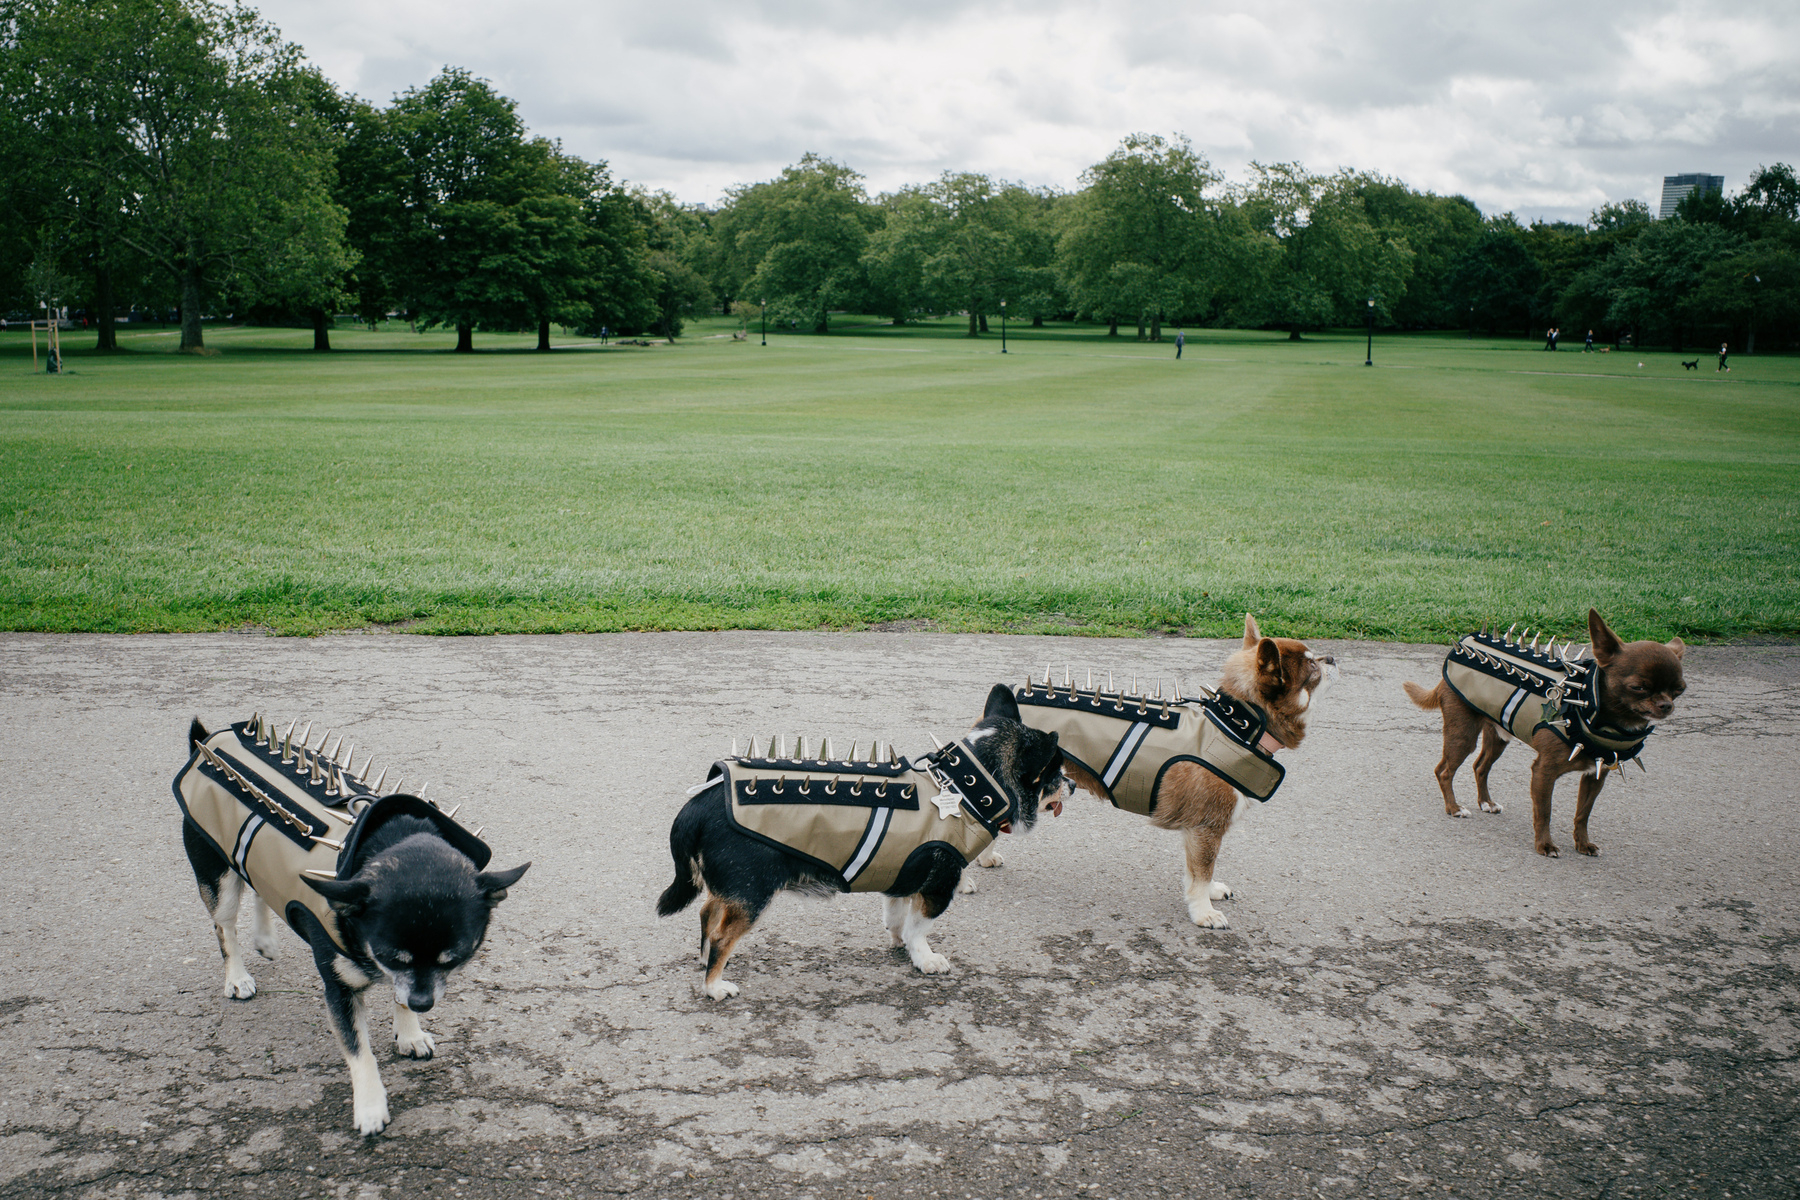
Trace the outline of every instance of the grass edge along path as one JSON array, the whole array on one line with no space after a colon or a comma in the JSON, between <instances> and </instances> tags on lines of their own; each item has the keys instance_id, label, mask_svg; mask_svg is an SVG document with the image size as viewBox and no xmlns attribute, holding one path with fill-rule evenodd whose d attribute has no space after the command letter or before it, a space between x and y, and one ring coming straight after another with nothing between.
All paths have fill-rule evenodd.
<instances>
[{"instance_id":1,"label":"grass edge along path","mask_svg":"<svg viewBox=\"0 0 1800 1200\"><path fill-rule=\"evenodd\" d=\"M1362 339L1191 330L1185 355L1080 328L1014 332L1008 358L943 328L846 323L837 337L775 337L767 351L702 326L677 347L577 348L535 357L495 334L491 353L451 357L413 334L337 332L345 353L311 357L302 331L222 330L210 335L219 357L71 355L68 378L23 378L22 344L0 344L0 629L169 633L255 627L291 635L370 627L437 634L643 630L928 628L947 631L1232 637L1249 610L1273 633L1442 642L1487 619L1579 635L1589 602L1627 635L1705 639L1800 635L1795 540L1800 445L1800 359L1760 356L1725 377L1681 371L1676 355L1527 354L1524 343L1429 337L1378 339L1376 372L1361 368Z\"/></svg>"}]
</instances>

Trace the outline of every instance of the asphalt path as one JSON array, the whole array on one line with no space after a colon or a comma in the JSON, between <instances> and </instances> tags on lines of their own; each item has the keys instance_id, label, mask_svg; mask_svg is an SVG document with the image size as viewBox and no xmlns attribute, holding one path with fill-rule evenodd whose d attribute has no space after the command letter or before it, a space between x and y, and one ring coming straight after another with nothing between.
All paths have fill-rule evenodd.
<instances>
[{"instance_id":1,"label":"asphalt path","mask_svg":"<svg viewBox=\"0 0 1800 1200\"><path fill-rule=\"evenodd\" d=\"M651 905L671 877L666 830L688 787L747 733L894 739L908 753L967 728L991 684L1055 666L1212 682L1230 642L744 632L540 637L0 636L0 759L8 812L0 923L0 1197L332 1196L995 1197L1242 1195L1793 1196L1800 1188L1800 818L1796 814L1800 647L1699 647L1688 654L1688 694L1622 784L1609 783L1592 822L1601 857L1542 859L1531 850L1526 755L1515 747L1493 774L1505 814L1446 819L1432 775L1440 734L1399 688L1437 676L1440 648L1326 642L1343 667L1274 801L1254 807L1227 838L1218 873L1237 888L1228 931L1199 931L1185 920L1178 838L1084 797L1028 835L1003 840L1006 863L950 908L933 941L955 970L925 978L886 944L873 896L778 900L733 961L742 996L719 1004L699 994L694 911L658 921ZM277 961L249 960L262 990L247 1003L225 999L215 943L182 852L170 789L190 715L216 727L256 710L340 729L485 829L499 865L535 864L497 913L488 946L426 1020L439 1048L429 1063L380 1056L395 1121L367 1141L350 1128L349 1086L302 942L285 933ZM1566 848L1574 779L1559 790L1556 831Z\"/></svg>"}]
</instances>

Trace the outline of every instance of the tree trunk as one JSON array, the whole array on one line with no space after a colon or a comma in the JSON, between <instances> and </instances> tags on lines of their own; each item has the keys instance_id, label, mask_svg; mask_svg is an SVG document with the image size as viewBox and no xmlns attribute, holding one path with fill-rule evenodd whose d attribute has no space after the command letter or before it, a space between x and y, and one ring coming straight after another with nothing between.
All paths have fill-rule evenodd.
<instances>
[{"instance_id":1,"label":"tree trunk","mask_svg":"<svg viewBox=\"0 0 1800 1200\"><path fill-rule=\"evenodd\" d=\"M457 341L454 352L463 353L473 353L472 334L472 323L457 323Z\"/></svg>"},{"instance_id":2,"label":"tree trunk","mask_svg":"<svg viewBox=\"0 0 1800 1200\"><path fill-rule=\"evenodd\" d=\"M1040 315L1034 315L1031 324L1031 328L1044 328L1044 318Z\"/></svg>"},{"instance_id":3,"label":"tree trunk","mask_svg":"<svg viewBox=\"0 0 1800 1200\"><path fill-rule=\"evenodd\" d=\"M972 307L968 313L968 325L967 336L972 338L977 337L979 333L977 313Z\"/></svg>"},{"instance_id":4,"label":"tree trunk","mask_svg":"<svg viewBox=\"0 0 1800 1200\"><path fill-rule=\"evenodd\" d=\"M330 329L333 322L332 317L323 307L315 307L312 312L313 324L313 351L318 352L327 352L331 351L330 340Z\"/></svg>"},{"instance_id":5,"label":"tree trunk","mask_svg":"<svg viewBox=\"0 0 1800 1200\"><path fill-rule=\"evenodd\" d=\"M1146 328L1143 316L1140 314L1137 321L1137 329L1136 340L1141 341L1145 340Z\"/></svg>"},{"instance_id":6,"label":"tree trunk","mask_svg":"<svg viewBox=\"0 0 1800 1200\"><path fill-rule=\"evenodd\" d=\"M547 352L551 350L550 339L550 321L546 318L541 318L538 327L538 341L536 349L541 352Z\"/></svg>"},{"instance_id":7,"label":"tree trunk","mask_svg":"<svg viewBox=\"0 0 1800 1200\"><path fill-rule=\"evenodd\" d=\"M1161 332L1161 322L1162 314L1158 311L1152 319L1152 323L1150 337L1150 341L1159 343L1162 339Z\"/></svg>"},{"instance_id":8,"label":"tree trunk","mask_svg":"<svg viewBox=\"0 0 1800 1200\"><path fill-rule=\"evenodd\" d=\"M1748 355L1746 356L1755 354L1755 334L1753 322L1747 322L1747 328L1744 354Z\"/></svg>"},{"instance_id":9,"label":"tree trunk","mask_svg":"<svg viewBox=\"0 0 1800 1200\"><path fill-rule=\"evenodd\" d=\"M1114 316L1109 319L1109 324L1108 337L1119 337L1118 329L1119 323L1118 317Z\"/></svg>"},{"instance_id":10,"label":"tree trunk","mask_svg":"<svg viewBox=\"0 0 1800 1200\"><path fill-rule=\"evenodd\" d=\"M109 352L118 350L114 317L114 304L110 272L103 263L97 263L95 270L95 306L97 317L97 351Z\"/></svg>"},{"instance_id":11,"label":"tree trunk","mask_svg":"<svg viewBox=\"0 0 1800 1200\"><path fill-rule=\"evenodd\" d=\"M821 308L815 329L815 333L822 334L828 333L829 327L829 318L827 310Z\"/></svg>"},{"instance_id":12,"label":"tree trunk","mask_svg":"<svg viewBox=\"0 0 1800 1200\"><path fill-rule=\"evenodd\" d=\"M200 270L192 255L183 269L182 279L181 326L179 350L183 352L198 352L204 350L201 316L202 307Z\"/></svg>"},{"instance_id":13,"label":"tree trunk","mask_svg":"<svg viewBox=\"0 0 1800 1200\"><path fill-rule=\"evenodd\" d=\"M1302 340L1299 329L1297 327L1290 330L1288 338L1289 342L1298 342Z\"/></svg>"},{"instance_id":14,"label":"tree trunk","mask_svg":"<svg viewBox=\"0 0 1800 1200\"><path fill-rule=\"evenodd\" d=\"M981 314L978 319L979 328L980 332L985 334L989 332L988 322L985 314Z\"/></svg>"}]
</instances>

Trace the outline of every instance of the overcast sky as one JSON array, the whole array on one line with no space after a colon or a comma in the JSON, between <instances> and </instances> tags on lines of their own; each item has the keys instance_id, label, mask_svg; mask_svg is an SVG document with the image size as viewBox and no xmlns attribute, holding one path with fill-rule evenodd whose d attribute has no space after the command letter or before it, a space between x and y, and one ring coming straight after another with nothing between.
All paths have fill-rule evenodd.
<instances>
[{"instance_id":1,"label":"overcast sky","mask_svg":"<svg viewBox=\"0 0 1800 1200\"><path fill-rule=\"evenodd\" d=\"M1345 166L1397 176L1417 188L1469 195L1485 212L1581 221L1602 202L1637 197L1656 207L1663 174L1702 171L1723 175L1735 191L1759 163L1800 162L1800 7L1774 2L1497 3L1347 3L1318 0L1255 3L951 3L946 0L683 0L663 5L565 0L250 0L342 87L382 104L451 63L472 70L518 101L528 127L586 158L609 160L617 178L711 203L730 185L769 178L810 150L850 165L875 193L958 169L1068 190L1128 132L1183 133L1231 179L1244 179L1248 162L1296 160L1321 173Z\"/></svg>"}]
</instances>

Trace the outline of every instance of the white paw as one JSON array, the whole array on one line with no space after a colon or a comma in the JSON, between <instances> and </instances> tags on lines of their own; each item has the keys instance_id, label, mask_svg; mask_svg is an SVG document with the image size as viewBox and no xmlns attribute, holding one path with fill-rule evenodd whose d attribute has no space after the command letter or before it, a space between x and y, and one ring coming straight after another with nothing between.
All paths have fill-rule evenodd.
<instances>
[{"instance_id":1,"label":"white paw","mask_svg":"<svg viewBox=\"0 0 1800 1200\"><path fill-rule=\"evenodd\" d=\"M225 995L229 998L244 1000L250 999L256 994L257 986L255 980L247 972L241 971L228 975L225 984Z\"/></svg>"},{"instance_id":2,"label":"white paw","mask_svg":"<svg viewBox=\"0 0 1800 1200\"><path fill-rule=\"evenodd\" d=\"M1483 811L1498 814L1504 812L1503 808L1499 803L1490 801L1485 801L1480 806Z\"/></svg>"},{"instance_id":3,"label":"white paw","mask_svg":"<svg viewBox=\"0 0 1800 1200\"><path fill-rule=\"evenodd\" d=\"M1235 898L1235 892L1231 886L1221 881L1214 880L1210 883L1209 892L1209 899L1215 901Z\"/></svg>"},{"instance_id":4,"label":"white paw","mask_svg":"<svg viewBox=\"0 0 1800 1200\"><path fill-rule=\"evenodd\" d=\"M714 1000L721 1000L737 996L740 992L737 984L719 978L717 981L703 984L703 989L706 995Z\"/></svg>"},{"instance_id":5,"label":"white paw","mask_svg":"<svg viewBox=\"0 0 1800 1200\"><path fill-rule=\"evenodd\" d=\"M931 975L948 973L951 969L951 961L946 957L933 951L928 950L911 955L911 960L916 969L925 974Z\"/></svg>"},{"instance_id":6,"label":"white paw","mask_svg":"<svg viewBox=\"0 0 1800 1200\"><path fill-rule=\"evenodd\" d=\"M424 1029L420 1029L408 1038L396 1034L395 1043L396 1052L403 1056L424 1060L430 1060L435 1054L435 1038Z\"/></svg>"},{"instance_id":7,"label":"white paw","mask_svg":"<svg viewBox=\"0 0 1800 1200\"><path fill-rule=\"evenodd\" d=\"M973 894L977 892L977 886L971 874L964 871L957 888L958 894ZM898 939L896 934L896 944Z\"/></svg>"},{"instance_id":8,"label":"white paw","mask_svg":"<svg viewBox=\"0 0 1800 1200\"><path fill-rule=\"evenodd\" d=\"M1222 929L1228 928L1228 922L1224 915L1212 907L1210 902L1196 902L1188 904L1188 911L1190 919L1195 925L1204 928Z\"/></svg>"},{"instance_id":9,"label":"white paw","mask_svg":"<svg viewBox=\"0 0 1800 1200\"><path fill-rule=\"evenodd\" d=\"M252 936L251 945L260 956L268 960L275 960L277 956L278 941L272 934L268 936Z\"/></svg>"},{"instance_id":10,"label":"white paw","mask_svg":"<svg viewBox=\"0 0 1800 1200\"><path fill-rule=\"evenodd\" d=\"M382 1094L371 1100L353 1102L353 1122L359 1134L367 1137L380 1133L391 1121L386 1095Z\"/></svg>"},{"instance_id":11,"label":"white paw","mask_svg":"<svg viewBox=\"0 0 1800 1200\"><path fill-rule=\"evenodd\" d=\"M984 868L998 868L1004 866L1004 860L1001 854L996 851L990 849L979 855L975 863Z\"/></svg>"},{"instance_id":12,"label":"white paw","mask_svg":"<svg viewBox=\"0 0 1800 1200\"><path fill-rule=\"evenodd\" d=\"M1471 812L1466 808L1459 806L1453 811L1448 813L1449 816L1456 818L1468 818L1472 816Z\"/></svg>"}]
</instances>

